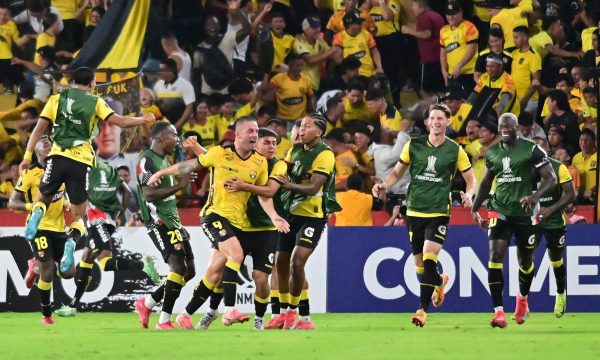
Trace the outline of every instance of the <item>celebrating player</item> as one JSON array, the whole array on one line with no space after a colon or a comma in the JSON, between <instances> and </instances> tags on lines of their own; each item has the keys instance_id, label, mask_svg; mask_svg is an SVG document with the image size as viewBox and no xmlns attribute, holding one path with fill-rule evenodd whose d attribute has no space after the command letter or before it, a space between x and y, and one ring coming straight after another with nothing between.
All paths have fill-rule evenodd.
<instances>
[{"instance_id":1,"label":"celebrating player","mask_svg":"<svg viewBox=\"0 0 600 360\"><path fill-rule=\"evenodd\" d=\"M516 300L515 319L518 324L524 323L529 312L527 299L534 274L533 256L536 245L536 216L539 209L539 199L554 188L557 183L556 178L545 152L534 143L517 136L517 117L509 112L500 116L498 123L501 141L489 148L486 155L486 170L472 208L473 219L483 227L487 227L478 212L483 202L488 197L494 178L496 182L496 188L488 204L490 251L488 282L495 314L490 323L492 327L506 328L507 322L503 306L503 260L513 235L516 240L519 265L519 293ZM542 177L541 185L537 191L533 191L536 184L534 173Z\"/></svg>"},{"instance_id":2,"label":"celebrating player","mask_svg":"<svg viewBox=\"0 0 600 360\"><path fill-rule=\"evenodd\" d=\"M167 122L161 122L154 126L151 133L152 141L151 148L143 153L138 165L138 195L141 211L141 217L154 244L161 253L163 259L169 266L170 271L164 284L158 288L144 299L138 299L135 303L135 307L138 312L141 325L147 329L152 308L163 299L163 306L156 329L163 330L174 329L171 319L172 310L184 284L195 276L194 257L191 246L188 232L182 227L177 207L176 193L185 187L195 179L194 174L187 174L181 178L179 183L175 184L173 176L166 176L161 183L157 184L150 181L152 176L169 167L166 156L173 153L179 141L175 127Z\"/></svg>"},{"instance_id":3,"label":"celebrating player","mask_svg":"<svg viewBox=\"0 0 600 360\"><path fill-rule=\"evenodd\" d=\"M71 303L62 307L54 312L58 315L66 317L76 315L77 307L91 280L91 273L95 258L99 261L100 266L103 271L142 270L156 283L160 280L152 258L148 257L145 262L113 256L114 240L113 236L120 224L120 219L124 214L132 193L129 187L121 178L117 170L100 159L96 159L96 166L90 170L89 183L90 188L88 209L87 211L88 223L85 249L75 275L76 291ZM119 192L123 198L120 203L117 196Z\"/></svg>"},{"instance_id":4,"label":"celebrating player","mask_svg":"<svg viewBox=\"0 0 600 360\"><path fill-rule=\"evenodd\" d=\"M123 117L115 113L101 97L92 94L96 84L94 71L85 67L74 70L72 87L49 98L29 139L24 157L19 167L21 173L30 166L33 148L50 124L52 124L54 145L48 156L45 175L40 184L40 197L32 206L31 215L26 227L25 236L31 242L37 232L38 226L47 208L52 202L53 197L64 184L71 203L72 222L69 226L69 238L65 245L64 255L60 265L64 274L74 263L73 253L76 243L85 232L84 217L87 206L88 170L94 165L95 157L90 141L99 119L121 127L133 127L155 121L153 113L148 113L141 117Z\"/></svg>"},{"instance_id":5,"label":"celebrating player","mask_svg":"<svg viewBox=\"0 0 600 360\"><path fill-rule=\"evenodd\" d=\"M224 296L225 312L222 319L223 324L227 326L232 324L249 320L248 316L239 312L235 307L236 289L236 278L244 257L244 250L240 242L246 234L242 231L248 200L251 194L245 191L234 191L228 182L233 178L255 185L264 186L268 180L268 161L261 155L254 152L258 136L258 125L252 117L242 117L235 122L236 137L233 146L217 146L195 159L184 161L157 172L148 180L148 185L160 184L162 176L187 174L202 167L210 168L210 176L211 180L209 198L201 213L204 231L216 250L212 254L206 274L195 290L192 298L183 316L192 315L210 295L221 276ZM260 196L259 202L277 229L284 232L288 231L288 223L275 212L271 199Z\"/></svg>"},{"instance_id":6,"label":"celebrating player","mask_svg":"<svg viewBox=\"0 0 600 360\"><path fill-rule=\"evenodd\" d=\"M374 185L373 196L379 196L401 179L406 171L410 171L411 179L408 192L407 210L409 235L417 273L420 280L420 307L412 318L413 324L422 327L426 324L428 307L431 301L435 307L441 306L444 300L444 288L448 281L448 275L439 273L437 267L438 256L444 244L449 223L451 202L450 195L452 180L456 171L460 171L466 182L466 191L461 193L463 205L468 208L472 205L471 200L476 188L476 181L467 155L461 146L444 135L449 124L451 113L445 105L435 104L430 107L428 120L429 134L410 141L404 146L398 163L385 181Z\"/></svg>"},{"instance_id":7,"label":"celebrating player","mask_svg":"<svg viewBox=\"0 0 600 360\"><path fill-rule=\"evenodd\" d=\"M60 185L40 220L38 228L31 241L35 258L40 264L38 286L41 300L42 324L47 325L53 325L51 297L52 279L55 272L55 263L59 262L62 257L67 237L64 218L64 207L69 205L64 196L65 187ZM46 161L53 145L46 136L40 136L35 145L35 152L38 161L23 172L10 199L10 207L16 210L30 210L32 206L33 196L39 193L42 180L46 173L45 168L50 164ZM55 273L61 278L68 279L73 277L75 270L72 265L65 272L58 268Z\"/></svg>"}]
</instances>

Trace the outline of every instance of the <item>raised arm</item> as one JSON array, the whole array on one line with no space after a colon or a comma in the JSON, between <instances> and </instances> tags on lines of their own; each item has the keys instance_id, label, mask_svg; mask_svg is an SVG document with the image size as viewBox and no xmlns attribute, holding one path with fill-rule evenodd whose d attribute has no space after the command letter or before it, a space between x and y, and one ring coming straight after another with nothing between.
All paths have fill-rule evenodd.
<instances>
[{"instance_id":1,"label":"raised arm","mask_svg":"<svg viewBox=\"0 0 600 360\"><path fill-rule=\"evenodd\" d=\"M138 126L146 124L151 124L155 121L155 117L153 113L149 112L142 115L144 116L138 117L122 116L118 114L114 113L109 116L106 120L110 123L122 128L126 128Z\"/></svg>"},{"instance_id":2,"label":"raised arm","mask_svg":"<svg viewBox=\"0 0 600 360\"><path fill-rule=\"evenodd\" d=\"M23 173L24 170L28 168L31 163L31 161L34 149L41 136L45 134L47 128L50 122L47 118L39 118L37 123L31 134L28 142L26 148L21 164L19 166L19 173Z\"/></svg>"}]
</instances>

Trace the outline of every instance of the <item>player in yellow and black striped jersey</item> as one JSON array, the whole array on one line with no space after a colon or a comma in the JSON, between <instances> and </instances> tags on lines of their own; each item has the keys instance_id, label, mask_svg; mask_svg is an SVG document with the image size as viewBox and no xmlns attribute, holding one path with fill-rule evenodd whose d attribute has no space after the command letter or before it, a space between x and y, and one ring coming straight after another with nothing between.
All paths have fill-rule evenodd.
<instances>
[{"instance_id":1,"label":"player in yellow and black striped jersey","mask_svg":"<svg viewBox=\"0 0 600 360\"><path fill-rule=\"evenodd\" d=\"M201 212L203 223L202 228L218 252L213 252L206 275L194 292L194 300L202 301L200 294L213 289L221 273L226 311L223 317L223 324L228 325L249 320L248 316L240 313L235 307L236 287L237 274L242 263L244 254L239 240L250 193L241 191L235 192L227 185L227 181L236 178L254 185L266 185L268 178L268 170L267 159L254 151L258 137L258 127L254 118L244 117L237 120L235 124L236 137L233 146L217 146L195 159L180 162L170 167L158 171L151 176L147 184L155 187L163 176L188 174L202 167L210 168L210 187L208 200ZM261 198L261 205L276 227L282 231L287 231L288 223L276 213L270 200Z\"/></svg>"},{"instance_id":2,"label":"player in yellow and black striped jersey","mask_svg":"<svg viewBox=\"0 0 600 360\"><path fill-rule=\"evenodd\" d=\"M42 314L43 314L42 323L49 325L54 323L52 316L52 306L50 297L53 275L55 271L56 263L60 262L63 256L64 246L67 239L64 216L64 208L69 205L65 197L64 184L53 197L40 221L38 229L30 244L33 250L35 259L40 262L40 278L37 285L40 293ZM24 211L31 210L33 202L37 200L40 184L45 174L46 159L52 148L52 142L45 136L39 139L35 147L37 162L32 164L20 177L9 202L9 207L15 210ZM67 279L72 278L76 270L72 265L67 271L63 272L57 269L58 276Z\"/></svg>"}]
</instances>

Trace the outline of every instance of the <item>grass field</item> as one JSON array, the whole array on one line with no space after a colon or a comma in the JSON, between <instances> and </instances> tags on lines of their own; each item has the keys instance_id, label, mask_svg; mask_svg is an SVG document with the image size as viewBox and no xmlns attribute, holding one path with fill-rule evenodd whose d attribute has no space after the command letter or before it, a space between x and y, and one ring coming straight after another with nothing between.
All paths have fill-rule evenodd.
<instances>
[{"instance_id":1,"label":"grass field","mask_svg":"<svg viewBox=\"0 0 600 360\"><path fill-rule=\"evenodd\" d=\"M36 313L5 313L0 315L0 358L9 359L168 359L172 358L231 359L363 359L432 358L445 359L466 358L489 359L541 359L598 358L600 354L600 314L566 314L561 320L548 313L533 314L524 325L516 325L512 320L506 329L492 329L488 324L490 314L431 314L425 328L415 328L410 322L410 314L337 314L315 315L314 319L317 329L313 331L253 331L248 323L227 328L216 322L206 331L177 330L165 333L152 329L140 329L136 314L96 313L82 313L73 318L57 318L55 327L45 327L39 324L40 315ZM152 328L158 317L155 313L150 323ZM197 314L193 321L200 320Z\"/></svg>"}]
</instances>

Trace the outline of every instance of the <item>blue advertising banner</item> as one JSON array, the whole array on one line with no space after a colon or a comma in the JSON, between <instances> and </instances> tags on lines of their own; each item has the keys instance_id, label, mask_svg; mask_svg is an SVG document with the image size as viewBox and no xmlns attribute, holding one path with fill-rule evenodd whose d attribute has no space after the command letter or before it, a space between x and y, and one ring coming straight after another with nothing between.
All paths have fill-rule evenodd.
<instances>
[{"instance_id":1,"label":"blue advertising banner","mask_svg":"<svg viewBox=\"0 0 600 360\"><path fill-rule=\"evenodd\" d=\"M419 306L419 287L406 228L394 227L331 227L328 234L327 312L414 312ZM441 312L493 312L487 282L487 268L489 249L487 234L476 226L450 226L444 247L439 257L439 266L451 277L445 292L447 296ZM600 312L600 244L600 225L572 225L567 230L567 249L564 259L567 266L567 312ZM536 252L535 265L536 275L532 283L529 305L532 312L553 311L556 289L554 273L546 253L546 243L543 239ZM507 312L513 312L518 289L518 266L515 246L511 246L504 263L504 305Z\"/></svg>"}]
</instances>

